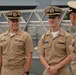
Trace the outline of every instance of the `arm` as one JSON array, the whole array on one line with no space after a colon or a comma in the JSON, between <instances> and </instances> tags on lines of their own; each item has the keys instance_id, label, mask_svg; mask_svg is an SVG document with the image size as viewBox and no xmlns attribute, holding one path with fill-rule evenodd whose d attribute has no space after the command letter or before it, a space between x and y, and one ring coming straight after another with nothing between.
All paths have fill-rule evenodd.
<instances>
[{"instance_id":1,"label":"arm","mask_svg":"<svg viewBox=\"0 0 76 75\"><path fill-rule=\"evenodd\" d=\"M57 74L57 70L54 71L54 74L51 70L51 67L48 63L44 57L44 55L40 54L39 57L42 63L46 68L49 74L53 75Z\"/></svg>"},{"instance_id":2,"label":"arm","mask_svg":"<svg viewBox=\"0 0 76 75\"><path fill-rule=\"evenodd\" d=\"M29 72L31 67L32 59L32 52L29 52L27 55L26 61L25 72L29 71L27 72ZM28 75L26 73L23 75Z\"/></svg>"},{"instance_id":3,"label":"arm","mask_svg":"<svg viewBox=\"0 0 76 75\"><path fill-rule=\"evenodd\" d=\"M43 47L44 43L44 39L45 35L46 34L42 35L41 39L39 41L37 51L39 54L39 58L42 63L46 68L47 69L50 67L48 63L45 58L45 51Z\"/></svg>"},{"instance_id":4,"label":"arm","mask_svg":"<svg viewBox=\"0 0 76 75\"><path fill-rule=\"evenodd\" d=\"M2 57L1 46L0 48L0 71L1 73L2 61Z\"/></svg>"},{"instance_id":5,"label":"arm","mask_svg":"<svg viewBox=\"0 0 76 75\"><path fill-rule=\"evenodd\" d=\"M65 59L58 64L56 65L57 69L59 69L64 66L68 64L70 62L71 62L72 59L70 53Z\"/></svg>"},{"instance_id":6,"label":"arm","mask_svg":"<svg viewBox=\"0 0 76 75\"><path fill-rule=\"evenodd\" d=\"M31 37L28 33L27 36L25 43L25 48L26 60L25 72L29 71L27 72L29 72L31 67L32 59L32 54L34 50L34 49ZM29 75L25 73L24 73L24 75Z\"/></svg>"},{"instance_id":7,"label":"arm","mask_svg":"<svg viewBox=\"0 0 76 75\"><path fill-rule=\"evenodd\" d=\"M57 74L57 67L51 66L50 66L46 60L43 55L39 55L40 59L42 63L46 68L49 73L49 74L53 75Z\"/></svg>"},{"instance_id":8,"label":"arm","mask_svg":"<svg viewBox=\"0 0 76 75\"><path fill-rule=\"evenodd\" d=\"M46 68L48 70L50 67L48 63L42 54L39 55L40 60L42 63Z\"/></svg>"}]
</instances>

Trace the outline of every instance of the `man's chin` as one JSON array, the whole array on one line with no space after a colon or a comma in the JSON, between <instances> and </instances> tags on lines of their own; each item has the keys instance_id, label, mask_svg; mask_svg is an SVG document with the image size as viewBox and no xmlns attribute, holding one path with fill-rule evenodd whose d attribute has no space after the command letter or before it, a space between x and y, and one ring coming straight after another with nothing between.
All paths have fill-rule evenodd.
<instances>
[{"instance_id":1,"label":"man's chin","mask_svg":"<svg viewBox=\"0 0 76 75\"><path fill-rule=\"evenodd\" d=\"M18 30L18 28L13 28L13 30Z\"/></svg>"},{"instance_id":2,"label":"man's chin","mask_svg":"<svg viewBox=\"0 0 76 75\"><path fill-rule=\"evenodd\" d=\"M52 27L56 27L54 25L50 25Z\"/></svg>"}]
</instances>

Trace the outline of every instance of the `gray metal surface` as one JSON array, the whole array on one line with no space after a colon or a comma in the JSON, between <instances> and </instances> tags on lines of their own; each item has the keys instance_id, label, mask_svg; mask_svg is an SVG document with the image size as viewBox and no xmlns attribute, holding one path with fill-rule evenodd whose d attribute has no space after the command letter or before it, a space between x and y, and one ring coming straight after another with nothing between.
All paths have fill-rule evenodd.
<instances>
[{"instance_id":1,"label":"gray metal surface","mask_svg":"<svg viewBox=\"0 0 76 75\"><path fill-rule=\"evenodd\" d=\"M38 3L34 0L0 0L0 6L28 6L26 5L30 6L34 5L38 5Z\"/></svg>"},{"instance_id":2,"label":"gray metal surface","mask_svg":"<svg viewBox=\"0 0 76 75\"><path fill-rule=\"evenodd\" d=\"M31 68L30 73L31 74L38 75L42 75L44 70L44 66L42 64L39 59L33 59Z\"/></svg>"},{"instance_id":3,"label":"gray metal surface","mask_svg":"<svg viewBox=\"0 0 76 75\"><path fill-rule=\"evenodd\" d=\"M72 0L52 0L51 5L67 5L67 2ZM76 1L76 0L73 0L74 1Z\"/></svg>"},{"instance_id":4,"label":"gray metal surface","mask_svg":"<svg viewBox=\"0 0 76 75\"><path fill-rule=\"evenodd\" d=\"M35 0L37 1L39 5L38 4L37 9L43 9L48 6L50 5L52 0Z\"/></svg>"}]
</instances>

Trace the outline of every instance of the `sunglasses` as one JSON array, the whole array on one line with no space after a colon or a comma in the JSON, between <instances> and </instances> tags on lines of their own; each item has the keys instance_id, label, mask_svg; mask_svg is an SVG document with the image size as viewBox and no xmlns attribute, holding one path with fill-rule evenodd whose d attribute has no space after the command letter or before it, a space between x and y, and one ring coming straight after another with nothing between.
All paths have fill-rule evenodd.
<instances>
[{"instance_id":1,"label":"sunglasses","mask_svg":"<svg viewBox=\"0 0 76 75\"><path fill-rule=\"evenodd\" d=\"M55 15L47 17L50 19L54 19L59 16L56 16L58 15L53 16Z\"/></svg>"}]
</instances>

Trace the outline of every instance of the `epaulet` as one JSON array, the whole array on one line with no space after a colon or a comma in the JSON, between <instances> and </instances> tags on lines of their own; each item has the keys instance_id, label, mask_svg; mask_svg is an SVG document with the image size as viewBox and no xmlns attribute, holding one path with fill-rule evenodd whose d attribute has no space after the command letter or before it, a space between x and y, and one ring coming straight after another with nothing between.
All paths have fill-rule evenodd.
<instances>
[{"instance_id":1,"label":"epaulet","mask_svg":"<svg viewBox=\"0 0 76 75\"><path fill-rule=\"evenodd\" d=\"M44 43L45 39L47 32L43 34L42 39L43 37L43 41Z\"/></svg>"},{"instance_id":2,"label":"epaulet","mask_svg":"<svg viewBox=\"0 0 76 75\"><path fill-rule=\"evenodd\" d=\"M47 33L44 33L42 37L44 37L44 39Z\"/></svg>"}]
</instances>

